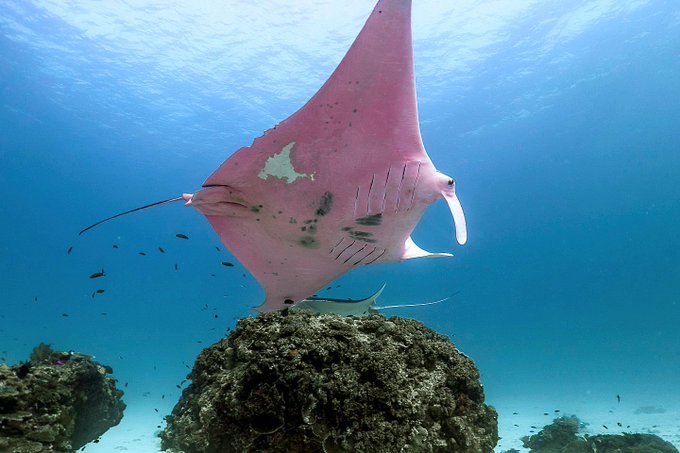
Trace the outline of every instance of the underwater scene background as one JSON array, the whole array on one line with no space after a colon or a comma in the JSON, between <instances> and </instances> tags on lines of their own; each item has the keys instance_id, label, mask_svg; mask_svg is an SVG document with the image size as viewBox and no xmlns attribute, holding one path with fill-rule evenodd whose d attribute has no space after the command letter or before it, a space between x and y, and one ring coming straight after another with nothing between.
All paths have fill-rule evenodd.
<instances>
[{"instance_id":1,"label":"underwater scene background","mask_svg":"<svg viewBox=\"0 0 680 453\"><path fill-rule=\"evenodd\" d=\"M446 335L479 366L488 402L499 410L500 450L521 447L520 437L550 422L556 413L578 415L594 432L653 431L680 448L680 23L680 3L671 0L487 1L415 0L413 7L413 32L421 129L426 149L439 169L454 177L468 223L469 243L457 246L448 209L440 202L430 207L412 236L425 250L453 252L453 258L368 266L341 277L323 296L363 298L387 283L379 304L420 303L458 293L443 304L385 313L413 318ZM82 227L121 211L195 190L225 158L301 107L335 68L373 8L373 0L324 1L174 2L10 1L0 3L0 361L13 364L25 359L39 342L87 354L112 367L128 405L122 422L87 451L158 451L155 434L178 399L187 373L200 350L218 340L264 298L259 285L227 251L201 214L175 204L128 216L78 236ZM106 278L88 278L105 268Z\"/></svg>"}]
</instances>

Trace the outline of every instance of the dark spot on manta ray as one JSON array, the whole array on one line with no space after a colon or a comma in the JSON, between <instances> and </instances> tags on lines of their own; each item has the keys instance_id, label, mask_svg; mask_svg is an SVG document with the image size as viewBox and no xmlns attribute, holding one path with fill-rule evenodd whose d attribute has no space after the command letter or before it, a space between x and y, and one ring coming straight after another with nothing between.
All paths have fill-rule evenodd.
<instances>
[{"instance_id":1,"label":"dark spot on manta ray","mask_svg":"<svg viewBox=\"0 0 680 453\"><path fill-rule=\"evenodd\" d=\"M290 305L294 304L294 301L291 299L285 299L284 302L284 304Z\"/></svg>"},{"instance_id":2,"label":"dark spot on manta ray","mask_svg":"<svg viewBox=\"0 0 680 453\"><path fill-rule=\"evenodd\" d=\"M454 184L454 180L453 179L449 179L448 184L450 186L452 186Z\"/></svg>"},{"instance_id":3,"label":"dark spot on manta ray","mask_svg":"<svg viewBox=\"0 0 680 453\"><path fill-rule=\"evenodd\" d=\"M374 226L381 225L382 221L382 212L377 214L356 219L355 222L360 225L370 226Z\"/></svg>"},{"instance_id":4,"label":"dark spot on manta ray","mask_svg":"<svg viewBox=\"0 0 680 453\"><path fill-rule=\"evenodd\" d=\"M177 233L175 236L178 238L187 240L190 238L186 235L181 233Z\"/></svg>"},{"instance_id":5,"label":"dark spot on manta ray","mask_svg":"<svg viewBox=\"0 0 680 453\"><path fill-rule=\"evenodd\" d=\"M297 222L297 221L294 217L290 217L289 222L291 224L296 224Z\"/></svg>"},{"instance_id":6,"label":"dark spot on manta ray","mask_svg":"<svg viewBox=\"0 0 680 453\"><path fill-rule=\"evenodd\" d=\"M377 242L376 240L369 238L374 235L371 233L360 231L349 231L348 236L349 234L349 237L355 240L362 241L368 243L373 243Z\"/></svg>"},{"instance_id":7,"label":"dark spot on manta ray","mask_svg":"<svg viewBox=\"0 0 680 453\"><path fill-rule=\"evenodd\" d=\"M307 229L307 227L306 226L302 226L300 229L302 230L300 231L306 231Z\"/></svg>"},{"instance_id":8,"label":"dark spot on manta ray","mask_svg":"<svg viewBox=\"0 0 680 453\"><path fill-rule=\"evenodd\" d=\"M316 211L316 216L323 216L329 213L331 209L333 200L333 194L329 192L325 192L322 196L320 200L319 207Z\"/></svg>"},{"instance_id":9,"label":"dark spot on manta ray","mask_svg":"<svg viewBox=\"0 0 680 453\"><path fill-rule=\"evenodd\" d=\"M254 213L259 213L261 210L261 205L259 206L252 206L250 207L250 211Z\"/></svg>"},{"instance_id":10,"label":"dark spot on manta ray","mask_svg":"<svg viewBox=\"0 0 680 453\"><path fill-rule=\"evenodd\" d=\"M317 231L317 226L313 224L311 225L309 225L309 233L311 234L315 234Z\"/></svg>"},{"instance_id":11,"label":"dark spot on manta ray","mask_svg":"<svg viewBox=\"0 0 680 453\"><path fill-rule=\"evenodd\" d=\"M315 237L311 236L303 236L299 241L300 245L306 248L313 249L319 248L319 243Z\"/></svg>"}]
</instances>

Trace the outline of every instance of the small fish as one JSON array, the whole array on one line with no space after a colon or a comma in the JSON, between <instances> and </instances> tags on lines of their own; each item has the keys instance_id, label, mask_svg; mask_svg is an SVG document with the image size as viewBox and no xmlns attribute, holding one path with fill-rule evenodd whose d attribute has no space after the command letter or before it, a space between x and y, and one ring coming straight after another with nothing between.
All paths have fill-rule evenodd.
<instances>
[{"instance_id":1,"label":"small fish","mask_svg":"<svg viewBox=\"0 0 680 453\"><path fill-rule=\"evenodd\" d=\"M608 430L608 427L607 426L603 424L602 426L606 429Z\"/></svg>"},{"instance_id":2,"label":"small fish","mask_svg":"<svg viewBox=\"0 0 680 453\"><path fill-rule=\"evenodd\" d=\"M67 255L71 253L73 248L74 247L70 246L67 251Z\"/></svg>"},{"instance_id":3,"label":"small fish","mask_svg":"<svg viewBox=\"0 0 680 453\"><path fill-rule=\"evenodd\" d=\"M70 314L64 313L62 313L62 317L68 317L69 315Z\"/></svg>"},{"instance_id":4,"label":"small fish","mask_svg":"<svg viewBox=\"0 0 680 453\"><path fill-rule=\"evenodd\" d=\"M617 426L622 427L622 424L619 422L617 422Z\"/></svg>"},{"instance_id":5,"label":"small fish","mask_svg":"<svg viewBox=\"0 0 680 453\"><path fill-rule=\"evenodd\" d=\"M93 292L91 296L91 298L93 298L94 299L96 292Z\"/></svg>"},{"instance_id":6,"label":"small fish","mask_svg":"<svg viewBox=\"0 0 680 453\"><path fill-rule=\"evenodd\" d=\"M118 249L119 248L118 245L114 244L113 247L114 249Z\"/></svg>"},{"instance_id":7,"label":"small fish","mask_svg":"<svg viewBox=\"0 0 680 453\"><path fill-rule=\"evenodd\" d=\"M178 264L176 262L174 265L174 268L177 272L178 268Z\"/></svg>"},{"instance_id":8,"label":"small fish","mask_svg":"<svg viewBox=\"0 0 680 453\"><path fill-rule=\"evenodd\" d=\"M34 302L37 302L38 301L38 297L36 297L38 296L34 297Z\"/></svg>"},{"instance_id":9,"label":"small fish","mask_svg":"<svg viewBox=\"0 0 680 453\"><path fill-rule=\"evenodd\" d=\"M619 402L620 404L621 398L619 394L618 393L616 396L618 404Z\"/></svg>"},{"instance_id":10,"label":"small fish","mask_svg":"<svg viewBox=\"0 0 680 453\"><path fill-rule=\"evenodd\" d=\"M105 290L103 289L98 289L95 291L97 294L101 294L105 292Z\"/></svg>"},{"instance_id":11,"label":"small fish","mask_svg":"<svg viewBox=\"0 0 680 453\"><path fill-rule=\"evenodd\" d=\"M216 249L219 253L220 249L218 246L215 246Z\"/></svg>"},{"instance_id":12,"label":"small fish","mask_svg":"<svg viewBox=\"0 0 680 453\"><path fill-rule=\"evenodd\" d=\"M142 256L146 256L146 253L144 252L138 252L138 254Z\"/></svg>"},{"instance_id":13,"label":"small fish","mask_svg":"<svg viewBox=\"0 0 680 453\"><path fill-rule=\"evenodd\" d=\"M96 272L92 274L91 274L89 278L92 279L98 278L102 277L106 275L104 270L103 268L101 272Z\"/></svg>"},{"instance_id":14,"label":"small fish","mask_svg":"<svg viewBox=\"0 0 680 453\"><path fill-rule=\"evenodd\" d=\"M234 264L229 262L222 262L221 264L227 267L234 267Z\"/></svg>"},{"instance_id":15,"label":"small fish","mask_svg":"<svg viewBox=\"0 0 680 453\"><path fill-rule=\"evenodd\" d=\"M158 249L161 253L165 253L165 251L162 247L158 247Z\"/></svg>"},{"instance_id":16,"label":"small fish","mask_svg":"<svg viewBox=\"0 0 680 453\"><path fill-rule=\"evenodd\" d=\"M178 238L187 240L190 238L187 235L179 233L178 232L175 236Z\"/></svg>"}]
</instances>

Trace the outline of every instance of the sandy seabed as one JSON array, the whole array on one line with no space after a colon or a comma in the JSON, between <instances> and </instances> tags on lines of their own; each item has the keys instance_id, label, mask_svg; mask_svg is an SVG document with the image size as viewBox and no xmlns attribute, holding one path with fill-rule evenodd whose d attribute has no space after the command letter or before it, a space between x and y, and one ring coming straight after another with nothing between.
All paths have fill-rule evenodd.
<instances>
[{"instance_id":1,"label":"sandy seabed","mask_svg":"<svg viewBox=\"0 0 680 453\"><path fill-rule=\"evenodd\" d=\"M564 415L575 415L582 421L587 424L583 432L589 434L617 434L625 432L650 433L658 435L680 449L680 406L673 406L658 404L641 404L629 395L626 396L629 402L593 403L597 398L584 402L573 401L547 406L545 401L507 400L499 402L489 401L499 412L499 433L500 439L495 451L499 453L510 448L514 448L523 451L521 439L525 435L537 433L542 427L551 423L554 418ZM159 407L151 407L143 400L138 404L130 403L120 424L107 432L97 444L91 443L86 446L85 451L91 453L111 453L119 451L127 451L137 453L156 453L160 451L160 441L156 433L164 426L163 416L171 410L171 406ZM611 394L605 399L612 400Z\"/></svg>"}]
</instances>

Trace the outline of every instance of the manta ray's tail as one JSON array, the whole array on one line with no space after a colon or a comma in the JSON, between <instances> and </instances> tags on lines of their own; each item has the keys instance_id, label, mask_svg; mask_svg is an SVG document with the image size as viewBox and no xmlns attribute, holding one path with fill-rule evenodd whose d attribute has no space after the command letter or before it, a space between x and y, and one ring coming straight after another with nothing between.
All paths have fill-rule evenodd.
<instances>
[{"instance_id":1,"label":"manta ray's tail","mask_svg":"<svg viewBox=\"0 0 680 453\"><path fill-rule=\"evenodd\" d=\"M424 303L408 304L395 305L381 306L377 306L371 307L375 310L394 309L398 308L413 307L419 307L438 304L452 298L456 295L460 293L460 291L457 291L449 296L438 300Z\"/></svg>"},{"instance_id":2,"label":"manta ray's tail","mask_svg":"<svg viewBox=\"0 0 680 453\"><path fill-rule=\"evenodd\" d=\"M85 232L99 225L111 220L133 213L139 211L175 202L183 200L186 200L186 194L182 196L160 201L136 208L120 213L99 221L85 228L77 234L80 235Z\"/></svg>"}]
</instances>

